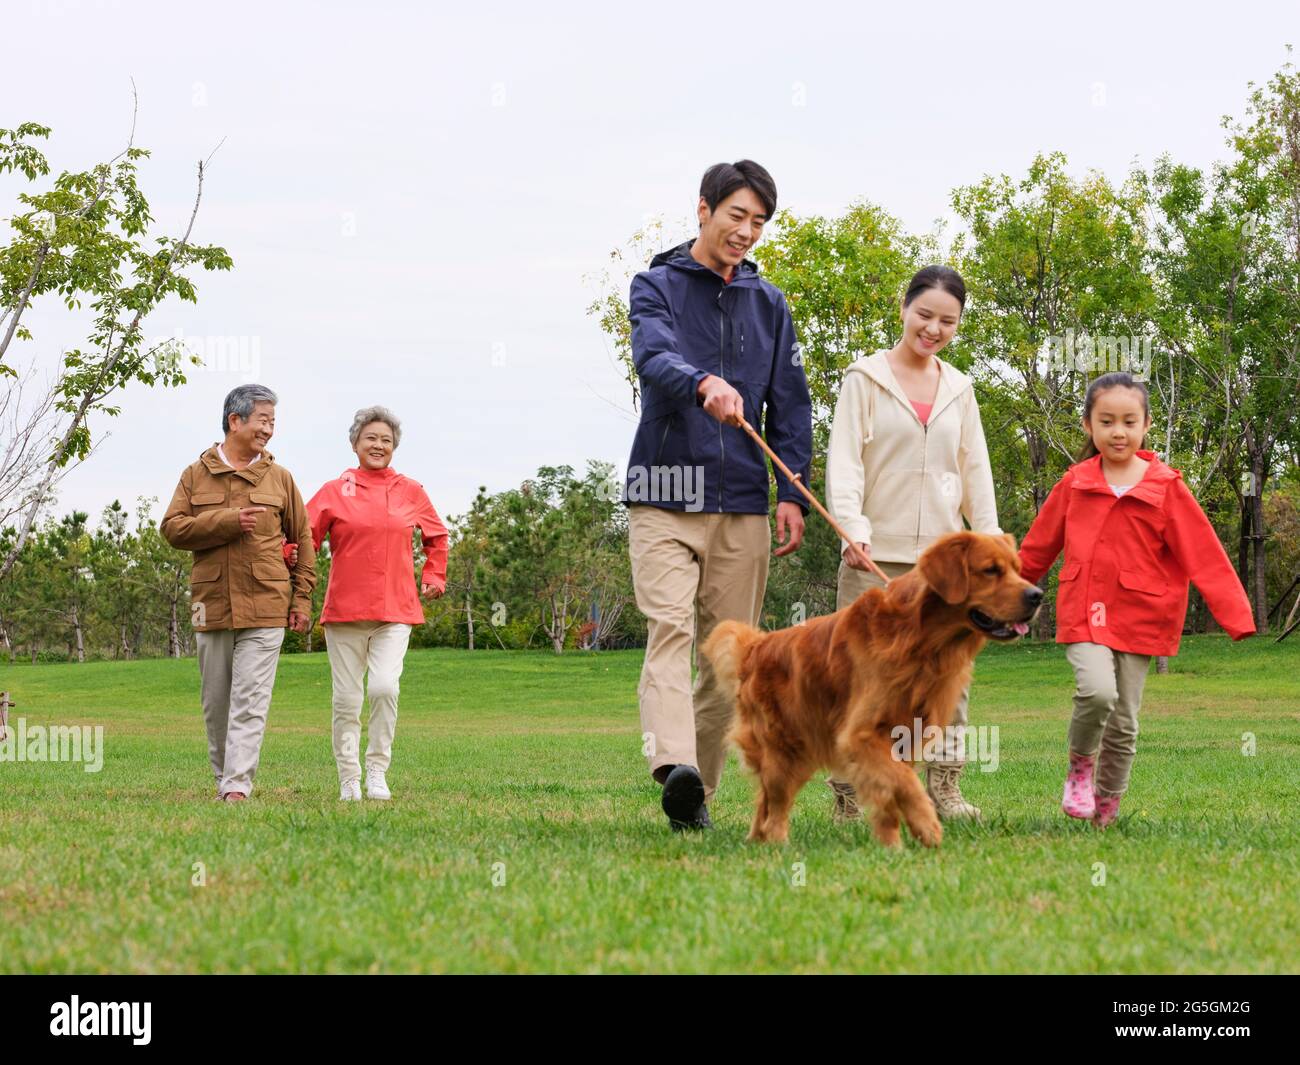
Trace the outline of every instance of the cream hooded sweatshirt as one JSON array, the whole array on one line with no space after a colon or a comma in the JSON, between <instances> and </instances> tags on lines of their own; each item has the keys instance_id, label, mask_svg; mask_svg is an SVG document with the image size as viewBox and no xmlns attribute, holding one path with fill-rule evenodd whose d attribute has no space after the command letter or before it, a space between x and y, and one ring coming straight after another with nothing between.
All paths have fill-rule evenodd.
<instances>
[{"instance_id":1,"label":"cream hooded sweatshirt","mask_svg":"<svg viewBox=\"0 0 1300 1065\"><path fill-rule=\"evenodd\" d=\"M923 425L892 371L885 350L857 360L845 373L831 428L827 469L827 492L830 511L854 541L868 543L873 560L912 563L937 536L963 529L962 517L975 532L999 533L990 461L971 378L939 359L940 383L927 424Z\"/></svg>"}]
</instances>

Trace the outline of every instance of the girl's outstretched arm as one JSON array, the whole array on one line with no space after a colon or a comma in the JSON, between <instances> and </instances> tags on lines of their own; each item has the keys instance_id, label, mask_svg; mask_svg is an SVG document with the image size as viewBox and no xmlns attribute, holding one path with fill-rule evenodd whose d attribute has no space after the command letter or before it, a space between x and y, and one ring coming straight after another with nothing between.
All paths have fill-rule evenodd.
<instances>
[{"instance_id":1,"label":"girl's outstretched arm","mask_svg":"<svg viewBox=\"0 0 1300 1065\"><path fill-rule=\"evenodd\" d=\"M1202 595L1216 620L1235 641L1257 632L1252 609L1241 583L1208 519L1182 479L1178 478L1171 483L1167 505L1168 515L1164 539L1177 560Z\"/></svg>"}]
</instances>

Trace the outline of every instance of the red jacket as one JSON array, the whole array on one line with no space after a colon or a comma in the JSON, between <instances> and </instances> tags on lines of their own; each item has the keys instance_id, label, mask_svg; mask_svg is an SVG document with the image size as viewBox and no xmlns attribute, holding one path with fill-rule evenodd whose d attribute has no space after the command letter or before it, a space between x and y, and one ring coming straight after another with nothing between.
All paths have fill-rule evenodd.
<instances>
[{"instance_id":1,"label":"red jacket","mask_svg":"<svg viewBox=\"0 0 1300 1065\"><path fill-rule=\"evenodd\" d=\"M1093 642L1118 651L1151 655L1176 655L1187 608L1189 579L1195 583L1220 626L1236 641L1256 632L1251 606L1213 528L1177 472L1166 465L1151 451L1136 453L1150 463L1142 480L1118 498L1104 479L1099 455L1072 466L1054 487L1020 546L1023 578L1038 583L1064 548L1065 556L1058 580L1056 643Z\"/></svg>"},{"instance_id":2,"label":"red jacket","mask_svg":"<svg viewBox=\"0 0 1300 1065\"><path fill-rule=\"evenodd\" d=\"M426 558L420 582L445 587L449 535L420 484L388 468L379 471L353 467L323 486L306 505L317 552L327 535L331 545L331 565L322 624L368 620L419 625L425 620L414 577L413 529L420 527Z\"/></svg>"}]
</instances>

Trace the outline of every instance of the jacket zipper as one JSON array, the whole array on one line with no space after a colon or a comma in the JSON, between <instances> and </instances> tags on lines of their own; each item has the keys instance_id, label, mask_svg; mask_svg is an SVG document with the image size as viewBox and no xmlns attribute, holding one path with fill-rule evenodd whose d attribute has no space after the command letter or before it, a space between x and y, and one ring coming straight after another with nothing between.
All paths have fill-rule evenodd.
<instances>
[{"instance_id":1,"label":"jacket zipper","mask_svg":"<svg viewBox=\"0 0 1300 1065\"><path fill-rule=\"evenodd\" d=\"M720 421L718 430L720 457L718 481L718 512L722 513L723 499L723 473L725 465L725 449L722 424ZM720 375L725 382L725 314L722 309L722 291L720 290L717 298L719 306L720 320Z\"/></svg>"},{"instance_id":2,"label":"jacket zipper","mask_svg":"<svg viewBox=\"0 0 1300 1065\"><path fill-rule=\"evenodd\" d=\"M919 554L920 548L920 535L925 495L925 478L928 466L928 432L929 422L933 420L938 402L938 392L936 391L935 401L932 405L929 417L926 421L922 421L911 404L910 398L904 397L907 401L907 408L922 426L923 432L923 441L921 489L918 500L918 512L916 530L914 541L914 552Z\"/></svg>"},{"instance_id":3,"label":"jacket zipper","mask_svg":"<svg viewBox=\"0 0 1300 1065\"><path fill-rule=\"evenodd\" d=\"M654 465L658 465L662 457L662 452L666 442L666 438L673 423L673 418L671 414L665 420L665 428L662 434L660 444L654 461Z\"/></svg>"},{"instance_id":4,"label":"jacket zipper","mask_svg":"<svg viewBox=\"0 0 1300 1065\"><path fill-rule=\"evenodd\" d=\"M921 489L918 501L918 515L914 551L919 554L919 542L925 493L925 479L927 467L928 451L928 420L923 425L923 445Z\"/></svg>"}]
</instances>

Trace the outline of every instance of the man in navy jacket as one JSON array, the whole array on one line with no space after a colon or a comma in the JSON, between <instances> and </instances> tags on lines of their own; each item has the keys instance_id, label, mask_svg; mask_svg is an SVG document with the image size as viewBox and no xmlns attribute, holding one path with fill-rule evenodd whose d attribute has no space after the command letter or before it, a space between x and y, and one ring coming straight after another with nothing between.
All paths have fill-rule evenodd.
<instances>
[{"instance_id":1,"label":"man in navy jacket","mask_svg":"<svg viewBox=\"0 0 1300 1065\"><path fill-rule=\"evenodd\" d=\"M633 577L638 607L648 619L648 645L638 692L644 747L653 777L663 785L663 807L674 830L710 827L707 806L720 781L732 708L703 658L692 689L691 652L723 619L759 623L767 578L770 544L768 463L761 449L739 426L742 418L755 428L792 471L808 482L812 448L811 403L792 319L781 290L759 277L756 265L746 257L777 208L772 176L754 161L713 165L703 176L698 207L699 237L660 255L632 281L630 297L633 354L641 384L641 419L632 447L625 486ZM801 545L806 511L799 490L778 472L775 555L788 555Z\"/></svg>"}]
</instances>

